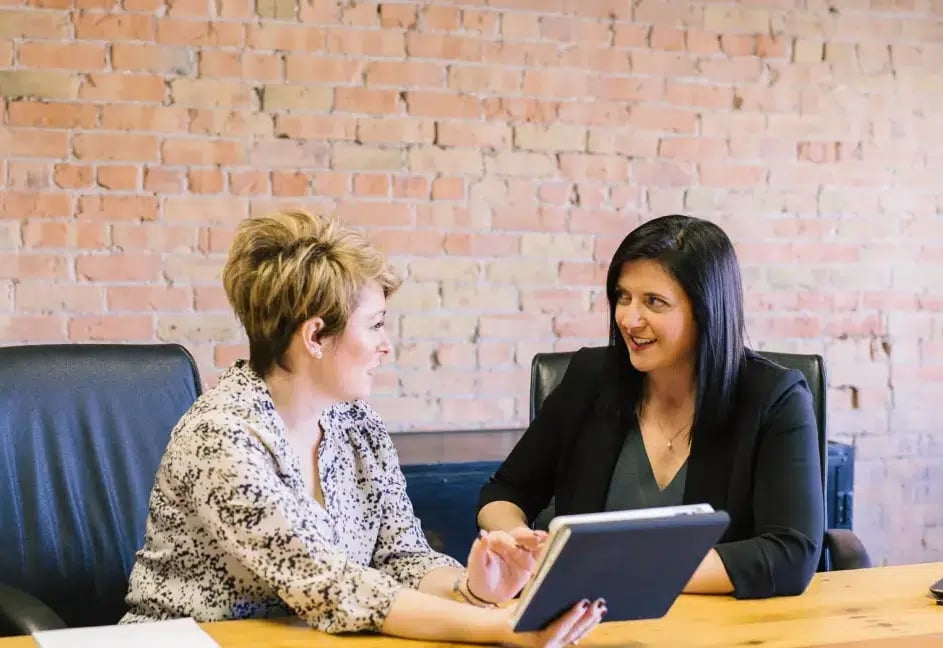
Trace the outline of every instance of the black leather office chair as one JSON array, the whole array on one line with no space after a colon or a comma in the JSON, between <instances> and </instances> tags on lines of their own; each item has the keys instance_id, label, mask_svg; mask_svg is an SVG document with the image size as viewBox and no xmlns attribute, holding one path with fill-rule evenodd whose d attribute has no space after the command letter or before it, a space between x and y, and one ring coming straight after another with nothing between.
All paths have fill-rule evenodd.
<instances>
[{"instance_id":1,"label":"black leather office chair","mask_svg":"<svg viewBox=\"0 0 943 648\"><path fill-rule=\"evenodd\" d=\"M39 630L115 623L124 613L127 579L137 551L142 544L149 497L158 465L174 425L202 391L197 367L188 351L177 344L117 345L43 345L0 348L0 636L27 634Z\"/></svg>"},{"instance_id":2,"label":"black leather office chair","mask_svg":"<svg viewBox=\"0 0 943 648\"><path fill-rule=\"evenodd\" d=\"M814 410L816 415L822 468L823 491L826 491L827 469L827 383L824 360L820 355L783 353L762 351L760 355L784 367L801 371L804 375L812 393ZM825 543L818 571L841 570L871 567L870 558L864 546L854 533L846 529L828 529L825 534ZM531 376L530 421L534 417L545 399L559 384L570 362L572 352L537 353L532 362ZM543 512L538 519L542 520L552 515L552 510Z\"/></svg>"}]
</instances>

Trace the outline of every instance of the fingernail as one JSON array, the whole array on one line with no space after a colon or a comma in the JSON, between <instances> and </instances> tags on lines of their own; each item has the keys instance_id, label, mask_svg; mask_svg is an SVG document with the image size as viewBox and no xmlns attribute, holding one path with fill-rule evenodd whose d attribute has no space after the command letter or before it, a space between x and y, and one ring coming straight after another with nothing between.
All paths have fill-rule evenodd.
<instances>
[{"instance_id":1,"label":"fingernail","mask_svg":"<svg viewBox=\"0 0 943 648\"><path fill-rule=\"evenodd\" d=\"M479 534L478 533L479 538L484 538L487 534L487 533L484 529L480 529Z\"/></svg>"},{"instance_id":2,"label":"fingernail","mask_svg":"<svg viewBox=\"0 0 943 648\"><path fill-rule=\"evenodd\" d=\"M583 599L580 603L580 605L581 609L585 610L589 608L590 603L587 599Z\"/></svg>"}]
</instances>

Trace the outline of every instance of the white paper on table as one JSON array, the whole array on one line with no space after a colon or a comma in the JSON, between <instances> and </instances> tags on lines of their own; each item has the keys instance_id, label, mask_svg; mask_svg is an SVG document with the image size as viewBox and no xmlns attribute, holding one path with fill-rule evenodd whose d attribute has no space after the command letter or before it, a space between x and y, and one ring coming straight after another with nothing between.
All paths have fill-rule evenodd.
<instances>
[{"instance_id":1,"label":"white paper on table","mask_svg":"<svg viewBox=\"0 0 943 648\"><path fill-rule=\"evenodd\" d=\"M107 626L87 627L35 632L32 636L40 648L219 648L219 644L209 637L192 618Z\"/></svg>"}]
</instances>

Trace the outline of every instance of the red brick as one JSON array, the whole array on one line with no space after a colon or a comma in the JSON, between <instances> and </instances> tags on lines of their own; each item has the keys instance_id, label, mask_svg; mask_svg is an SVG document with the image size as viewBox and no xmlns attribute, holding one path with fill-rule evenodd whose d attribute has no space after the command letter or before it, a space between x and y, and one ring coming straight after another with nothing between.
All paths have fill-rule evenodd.
<instances>
[{"instance_id":1,"label":"red brick","mask_svg":"<svg viewBox=\"0 0 943 648\"><path fill-rule=\"evenodd\" d=\"M210 254L224 254L228 252L235 237L237 227L233 226L216 225L206 228L201 228L199 238L199 251ZM204 302L204 303L211 299L215 300L214 294L207 286L202 289L197 291L196 298ZM215 288L222 289L221 285Z\"/></svg>"},{"instance_id":2,"label":"red brick","mask_svg":"<svg viewBox=\"0 0 943 648\"><path fill-rule=\"evenodd\" d=\"M488 66L460 66L454 65L449 67L448 87L463 92L479 92L516 94L521 88L521 71Z\"/></svg>"},{"instance_id":3,"label":"red brick","mask_svg":"<svg viewBox=\"0 0 943 648\"><path fill-rule=\"evenodd\" d=\"M356 140L365 143L432 143L436 131L434 122L425 119L407 118L362 118L357 120Z\"/></svg>"},{"instance_id":4,"label":"red brick","mask_svg":"<svg viewBox=\"0 0 943 648\"><path fill-rule=\"evenodd\" d=\"M664 27L656 26L651 29L649 37L650 46L654 49L676 51L682 51L685 47L685 32L681 30Z\"/></svg>"},{"instance_id":5,"label":"red brick","mask_svg":"<svg viewBox=\"0 0 943 648\"><path fill-rule=\"evenodd\" d=\"M767 184L768 170L765 166L727 165L712 162L699 165L699 174L702 185L710 187L753 187Z\"/></svg>"},{"instance_id":6,"label":"red brick","mask_svg":"<svg viewBox=\"0 0 943 648\"><path fill-rule=\"evenodd\" d=\"M482 41L475 38L454 35L408 32L406 39L406 51L409 57L454 60L460 60L474 62L480 61L482 56Z\"/></svg>"},{"instance_id":7,"label":"red brick","mask_svg":"<svg viewBox=\"0 0 943 648\"><path fill-rule=\"evenodd\" d=\"M279 114L276 118L274 130L276 137L284 137L304 139L343 140L354 140L358 138L358 124L363 121L351 116L335 115L293 115ZM389 124L392 120L388 118L382 122ZM427 128L432 129L431 123ZM381 122L378 118L377 123Z\"/></svg>"},{"instance_id":8,"label":"red brick","mask_svg":"<svg viewBox=\"0 0 943 648\"><path fill-rule=\"evenodd\" d=\"M543 207L538 208L518 206L495 208L491 219L493 228L499 230L559 231L563 231L567 220L566 210L557 208Z\"/></svg>"},{"instance_id":9,"label":"red brick","mask_svg":"<svg viewBox=\"0 0 943 648\"><path fill-rule=\"evenodd\" d=\"M228 299L222 286L198 286L194 288L194 305L197 310L202 312L209 311L225 311L229 313L231 309ZM228 251L228 244L225 250L222 251Z\"/></svg>"},{"instance_id":10,"label":"red brick","mask_svg":"<svg viewBox=\"0 0 943 648\"><path fill-rule=\"evenodd\" d=\"M508 257L520 254L521 240L520 234L498 233L449 233L445 235L444 246L445 250L449 255L483 257Z\"/></svg>"},{"instance_id":11,"label":"red brick","mask_svg":"<svg viewBox=\"0 0 943 648\"><path fill-rule=\"evenodd\" d=\"M432 63L407 61L373 61L366 66L365 75L366 86L392 86L399 88L430 86L442 86L446 77L446 71L444 65Z\"/></svg>"},{"instance_id":12,"label":"red brick","mask_svg":"<svg viewBox=\"0 0 943 648\"><path fill-rule=\"evenodd\" d=\"M390 193L390 179L389 175L383 174L355 174L353 177L353 191L355 195L371 197L387 197Z\"/></svg>"},{"instance_id":13,"label":"red brick","mask_svg":"<svg viewBox=\"0 0 943 648\"><path fill-rule=\"evenodd\" d=\"M715 32L710 32L698 29L690 29L685 32L685 39L686 49L693 54L699 54L706 55L715 54L720 51L720 35Z\"/></svg>"},{"instance_id":14,"label":"red brick","mask_svg":"<svg viewBox=\"0 0 943 648\"><path fill-rule=\"evenodd\" d=\"M143 186L146 191L162 194L171 193L180 193L183 189L185 176L183 171L179 169L171 169L156 167L147 167L144 171L144 177Z\"/></svg>"},{"instance_id":15,"label":"red brick","mask_svg":"<svg viewBox=\"0 0 943 648\"><path fill-rule=\"evenodd\" d=\"M0 192L0 218L12 218L16 219L35 218L69 218L72 214L72 203L71 196L65 193L10 191Z\"/></svg>"},{"instance_id":16,"label":"red brick","mask_svg":"<svg viewBox=\"0 0 943 648\"><path fill-rule=\"evenodd\" d=\"M200 77L250 79L264 81L279 81L282 77L282 61L279 56L272 54L259 54L244 52L229 52L214 50L204 50L199 53L199 73Z\"/></svg>"},{"instance_id":17,"label":"red brick","mask_svg":"<svg viewBox=\"0 0 943 648\"><path fill-rule=\"evenodd\" d=\"M81 11L73 16L76 38L83 40L97 40L109 42L125 40L144 41L153 41L155 37L155 21L153 16L147 15L124 13L109 14L87 11Z\"/></svg>"},{"instance_id":18,"label":"red brick","mask_svg":"<svg viewBox=\"0 0 943 648\"><path fill-rule=\"evenodd\" d=\"M661 106L638 105L631 108L630 123L637 128L679 133L694 133L697 125L697 114L692 111Z\"/></svg>"},{"instance_id":19,"label":"red brick","mask_svg":"<svg viewBox=\"0 0 943 648\"><path fill-rule=\"evenodd\" d=\"M71 222L34 220L23 224L23 242L25 248L41 248L88 249L97 250L107 246L109 239L107 225L103 223L83 222Z\"/></svg>"},{"instance_id":20,"label":"red brick","mask_svg":"<svg viewBox=\"0 0 943 648\"><path fill-rule=\"evenodd\" d=\"M393 177L392 186L393 196L397 198L424 199L430 197L430 188L428 179L420 175L412 175L404 176L398 175Z\"/></svg>"},{"instance_id":21,"label":"red brick","mask_svg":"<svg viewBox=\"0 0 943 648\"><path fill-rule=\"evenodd\" d=\"M37 157L61 159L67 157L68 143L68 134L64 131L54 131L16 128L6 129L0 127L0 150L5 158L20 157L36 158Z\"/></svg>"},{"instance_id":22,"label":"red brick","mask_svg":"<svg viewBox=\"0 0 943 648\"><path fill-rule=\"evenodd\" d=\"M188 173L188 185L190 190L194 193L218 193L222 191L224 186L224 174L218 169L191 169Z\"/></svg>"},{"instance_id":23,"label":"red brick","mask_svg":"<svg viewBox=\"0 0 943 648\"><path fill-rule=\"evenodd\" d=\"M48 162L37 162L12 160L7 163L7 187L11 189L28 191L48 189L50 185L50 171Z\"/></svg>"},{"instance_id":24,"label":"red brick","mask_svg":"<svg viewBox=\"0 0 943 648\"><path fill-rule=\"evenodd\" d=\"M497 37L499 34L502 14L496 12L472 10L467 8L462 10L462 25L465 31L473 32L490 37Z\"/></svg>"},{"instance_id":25,"label":"red brick","mask_svg":"<svg viewBox=\"0 0 943 648\"><path fill-rule=\"evenodd\" d=\"M611 156L568 153L559 154L560 173L563 177L577 180L588 179L592 180L596 179L600 180L625 181L629 178L629 164L626 158L618 156Z\"/></svg>"},{"instance_id":26,"label":"red brick","mask_svg":"<svg viewBox=\"0 0 943 648\"><path fill-rule=\"evenodd\" d=\"M362 60L352 60L329 58L300 54L286 54L285 59L285 79L291 81L350 84L360 82L366 67L366 62Z\"/></svg>"},{"instance_id":27,"label":"red brick","mask_svg":"<svg viewBox=\"0 0 943 648\"><path fill-rule=\"evenodd\" d=\"M439 177L434 180L432 186L432 200L463 200L465 197L465 182L463 178L457 177Z\"/></svg>"},{"instance_id":28,"label":"red brick","mask_svg":"<svg viewBox=\"0 0 943 648\"><path fill-rule=\"evenodd\" d=\"M173 17L207 17L211 15L210 8L211 3L206 0L167 0L167 15Z\"/></svg>"},{"instance_id":29,"label":"red brick","mask_svg":"<svg viewBox=\"0 0 943 648\"><path fill-rule=\"evenodd\" d=\"M155 132L185 132L189 129L190 117L186 110L178 107L148 106L144 105L117 104L101 106L101 127L107 130L142 131Z\"/></svg>"},{"instance_id":30,"label":"red brick","mask_svg":"<svg viewBox=\"0 0 943 648\"><path fill-rule=\"evenodd\" d=\"M797 150L797 158L801 160L817 163L829 163L836 162L838 157L838 142L799 142Z\"/></svg>"},{"instance_id":31,"label":"red brick","mask_svg":"<svg viewBox=\"0 0 943 648\"><path fill-rule=\"evenodd\" d=\"M102 187L110 190L127 191L137 189L139 184L139 171L138 167L130 166L99 166L97 176L97 184Z\"/></svg>"},{"instance_id":32,"label":"red brick","mask_svg":"<svg viewBox=\"0 0 943 648\"><path fill-rule=\"evenodd\" d=\"M53 314L62 311L95 313L104 310L103 289L97 286L37 282L27 282L18 284L15 288L15 300L17 312L47 312Z\"/></svg>"},{"instance_id":33,"label":"red brick","mask_svg":"<svg viewBox=\"0 0 943 648\"><path fill-rule=\"evenodd\" d=\"M105 133L81 133L75 135L72 142L74 155L81 160L140 161L156 161L158 157L158 138L148 135L117 134Z\"/></svg>"},{"instance_id":34,"label":"red brick","mask_svg":"<svg viewBox=\"0 0 943 648\"><path fill-rule=\"evenodd\" d=\"M362 88L337 87L334 93L334 109L338 111L373 114L394 113L399 112L399 92L394 90L378 90Z\"/></svg>"},{"instance_id":35,"label":"red brick","mask_svg":"<svg viewBox=\"0 0 943 648\"><path fill-rule=\"evenodd\" d=\"M222 196L195 196L177 197L164 198L163 218L167 222L195 222L207 225L219 223L235 223L247 217L247 206L245 200L238 197Z\"/></svg>"},{"instance_id":36,"label":"red brick","mask_svg":"<svg viewBox=\"0 0 943 648\"><path fill-rule=\"evenodd\" d=\"M269 175L261 171L233 171L229 173L229 192L235 195L245 195L268 194Z\"/></svg>"},{"instance_id":37,"label":"red brick","mask_svg":"<svg viewBox=\"0 0 943 648\"><path fill-rule=\"evenodd\" d=\"M53 342L61 342L63 338L65 329L65 318L61 316L52 316L44 314L35 316L29 315L0 315L0 339L9 342L25 342L34 343L46 341Z\"/></svg>"},{"instance_id":38,"label":"red brick","mask_svg":"<svg viewBox=\"0 0 943 648\"><path fill-rule=\"evenodd\" d=\"M244 25L238 23L217 21L209 22L202 22L169 18L160 18L157 27L157 43L164 45L169 45L195 47L243 47L246 38Z\"/></svg>"},{"instance_id":39,"label":"red brick","mask_svg":"<svg viewBox=\"0 0 943 648\"><path fill-rule=\"evenodd\" d=\"M483 104L484 115L488 120L505 119L513 121L536 122L546 123L556 121L558 116L560 103L548 101L541 101L524 98L495 98L486 98Z\"/></svg>"},{"instance_id":40,"label":"red brick","mask_svg":"<svg viewBox=\"0 0 943 648\"><path fill-rule=\"evenodd\" d=\"M161 159L164 164L193 166L198 165L234 165L246 163L247 155L243 143L236 141L210 141L194 138L185 139L168 139L163 142L161 148Z\"/></svg>"},{"instance_id":41,"label":"red brick","mask_svg":"<svg viewBox=\"0 0 943 648\"><path fill-rule=\"evenodd\" d=\"M236 81L224 81L209 79L202 79L179 78L170 82L170 94L175 104L180 106L214 108L226 107L245 108L252 106L255 89L249 84Z\"/></svg>"},{"instance_id":42,"label":"red brick","mask_svg":"<svg viewBox=\"0 0 943 648\"><path fill-rule=\"evenodd\" d=\"M641 25L626 23L618 23L614 25L613 36L613 45L616 47L642 47L648 45L648 40L649 28L645 26Z\"/></svg>"},{"instance_id":43,"label":"red brick","mask_svg":"<svg viewBox=\"0 0 943 648\"><path fill-rule=\"evenodd\" d=\"M566 49L560 53L560 65L568 67L584 68L607 73L611 75L624 73L631 69L631 59L628 52L610 47L581 46L577 45Z\"/></svg>"},{"instance_id":44,"label":"red brick","mask_svg":"<svg viewBox=\"0 0 943 648\"><path fill-rule=\"evenodd\" d=\"M442 118L477 119L481 113L481 103L479 99L468 95L456 95L448 93L440 93L413 91L407 91L406 96L406 104L409 114L423 117Z\"/></svg>"},{"instance_id":45,"label":"red brick","mask_svg":"<svg viewBox=\"0 0 943 648\"><path fill-rule=\"evenodd\" d=\"M406 41L403 33L395 30L367 30L329 29L327 35L327 50L332 53L354 56L368 56L402 58L406 55Z\"/></svg>"},{"instance_id":46,"label":"red brick","mask_svg":"<svg viewBox=\"0 0 943 648\"><path fill-rule=\"evenodd\" d=\"M437 256L442 255L444 235L441 231L427 230L386 230L380 229L371 231L371 240L388 255Z\"/></svg>"},{"instance_id":47,"label":"red brick","mask_svg":"<svg viewBox=\"0 0 943 648\"><path fill-rule=\"evenodd\" d=\"M92 166L61 163L55 165L53 173L53 180L56 186L65 189L75 189L91 187L94 175Z\"/></svg>"},{"instance_id":48,"label":"red brick","mask_svg":"<svg viewBox=\"0 0 943 648\"><path fill-rule=\"evenodd\" d=\"M154 319L149 315L100 315L84 317L72 317L68 323L68 340L75 342L98 341L152 341L154 334Z\"/></svg>"},{"instance_id":49,"label":"red brick","mask_svg":"<svg viewBox=\"0 0 943 648\"><path fill-rule=\"evenodd\" d=\"M439 123L436 132L436 143L442 146L475 147L505 148L510 145L512 137L512 130L507 124L486 122L468 121L448 121Z\"/></svg>"},{"instance_id":50,"label":"red brick","mask_svg":"<svg viewBox=\"0 0 943 648\"><path fill-rule=\"evenodd\" d=\"M700 73L693 57L686 54L681 54L670 51L635 49L631 54L632 74L643 75L662 76L667 78L678 77L697 77Z\"/></svg>"},{"instance_id":51,"label":"red brick","mask_svg":"<svg viewBox=\"0 0 943 648\"><path fill-rule=\"evenodd\" d=\"M341 196L347 195L351 189L351 174L338 172L322 172L314 174L313 186L315 195Z\"/></svg>"},{"instance_id":52,"label":"red brick","mask_svg":"<svg viewBox=\"0 0 943 648\"><path fill-rule=\"evenodd\" d=\"M23 42L19 47L18 61L20 65L39 68L58 68L80 70L102 70L105 65L105 46L101 44L77 43Z\"/></svg>"},{"instance_id":53,"label":"red brick","mask_svg":"<svg viewBox=\"0 0 943 648\"><path fill-rule=\"evenodd\" d=\"M702 161L726 158L729 154L727 142L721 139L693 138L663 138L660 143L658 153L659 157L685 161Z\"/></svg>"},{"instance_id":54,"label":"red brick","mask_svg":"<svg viewBox=\"0 0 943 648\"><path fill-rule=\"evenodd\" d=\"M381 27L386 28L411 29L415 27L417 19L417 7L413 5L390 4L384 3L380 7L380 15Z\"/></svg>"},{"instance_id":55,"label":"red brick","mask_svg":"<svg viewBox=\"0 0 943 648\"><path fill-rule=\"evenodd\" d=\"M196 250L198 227L186 225L167 225L160 223L115 222L111 227L114 246L123 251L173 252L181 253Z\"/></svg>"},{"instance_id":56,"label":"red brick","mask_svg":"<svg viewBox=\"0 0 943 648\"><path fill-rule=\"evenodd\" d=\"M788 53L788 45L786 40L783 36L777 35L760 34L756 36L756 54L762 58L785 58Z\"/></svg>"},{"instance_id":57,"label":"red brick","mask_svg":"<svg viewBox=\"0 0 943 648\"><path fill-rule=\"evenodd\" d=\"M335 213L338 218L349 224L360 227L375 227L379 226L398 227L408 227L414 224L413 206L400 203L390 203L385 201L375 202L364 200L345 200L338 203Z\"/></svg>"},{"instance_id":58,"label":"red brick","mask_svg":"<svg viewBox=\"0 0 943 648\"><path fill-rule=\"evenodd\" d=\"M37 279L65 279L68 273L67 258L60 254L49 254L19 253L15 255L0 255L0 278L5 278L22 280Z\"/></svg>"},{"instance_id":59,"label":"red brick","mask_svg":"<svg viewBox=\"0 0 943 648\"><path fill-rule=\"evenodd\" d=\"M272 190L272 194L276 196L303 196L309 194L311 182L307 174L299 172L272 172L271 176Z\"/></svg>"},{"instance_id":60,"label":"red brick","mask_svg":"<svg viewBox=\"0 0 943 648\"><path fill-rule=\"evenodd\" d=\"M130 281L153 281L159 279L161 266L160 258L152 255L136 254L111 254L107 255L81 255L76 258L76 274L79 278L91 281L113 282Z\"/></svg>"},{"instance_id":61,"label":"red brick","mask_svg":"<svg viewBox=\"0 0 943 648\"><path fill-rule=\"evenodd\" d=\"M126 101L163 102L165 94L164 81L162 77L145 75L133 75L100 73L87 75L84 80L80 89L79 95L80 99L95 101Z\"/></svg>"},{"instance_id":62,"label":"red brick","mask_svg":"<svg viewBox=\"0 0 943 648\"><path fill-rule=\"evenodd\" d=\"M152 221L157 219L159 206L157 198L152 196L135 196L111 194L80 196L78 202L77 217L94 220L119 221Z\"/></svg>"},{"instance_id":63,"label":"red brick","mask_svg":"<svg viewBox=\"0 0 943 648\"><path fill-rule=\"evenodd\" d=\"M107 306L109 311L181 311L188 310L193 304L194 299L192 290L186 287L170 286L159 286L132 285L130 286L111 286L106 289Z\"/></svg>"},{"instance_id":64,"label":"red brick","mask_svg":"<svg viewBox=\"0 0 943 648\"><path fill-rule=\"evenodd\" d=\"M605 22L581 20L573 16L541 16L541 39L569 43L591 43L595 44L608 42L610 25Z\"/></svg>"}]
</instances>

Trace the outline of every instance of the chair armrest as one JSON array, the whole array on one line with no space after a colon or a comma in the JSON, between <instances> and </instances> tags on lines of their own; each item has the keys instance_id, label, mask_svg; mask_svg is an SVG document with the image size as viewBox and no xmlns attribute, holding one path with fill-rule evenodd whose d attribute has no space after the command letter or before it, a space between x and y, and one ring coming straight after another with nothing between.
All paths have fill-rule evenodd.
<instances>
[{"instance_id":1,"label":"chair armrest","mask_svg":"<svg viewBox=\"0 0 943 648\"><path fill-rule=\"evenodd\" d=\"M62 620L53 610L34 597L20 590L0 584L0 637L9 636L28 635L36 631L60 629L66 628L66 624Z\"/></svg>"},{"instance_id":2,"label":"chair armrest","mask_svg":"<svg viewBox=\"0 0 943 648\"><path fill-rule=\"evenodd\" d=\"M872 563L867 551L860 539L851 531L846 529L830 529L825 532L825 542L830 555L832 570L842 570L870 568Z\"/></svg>"}]
</instances>

